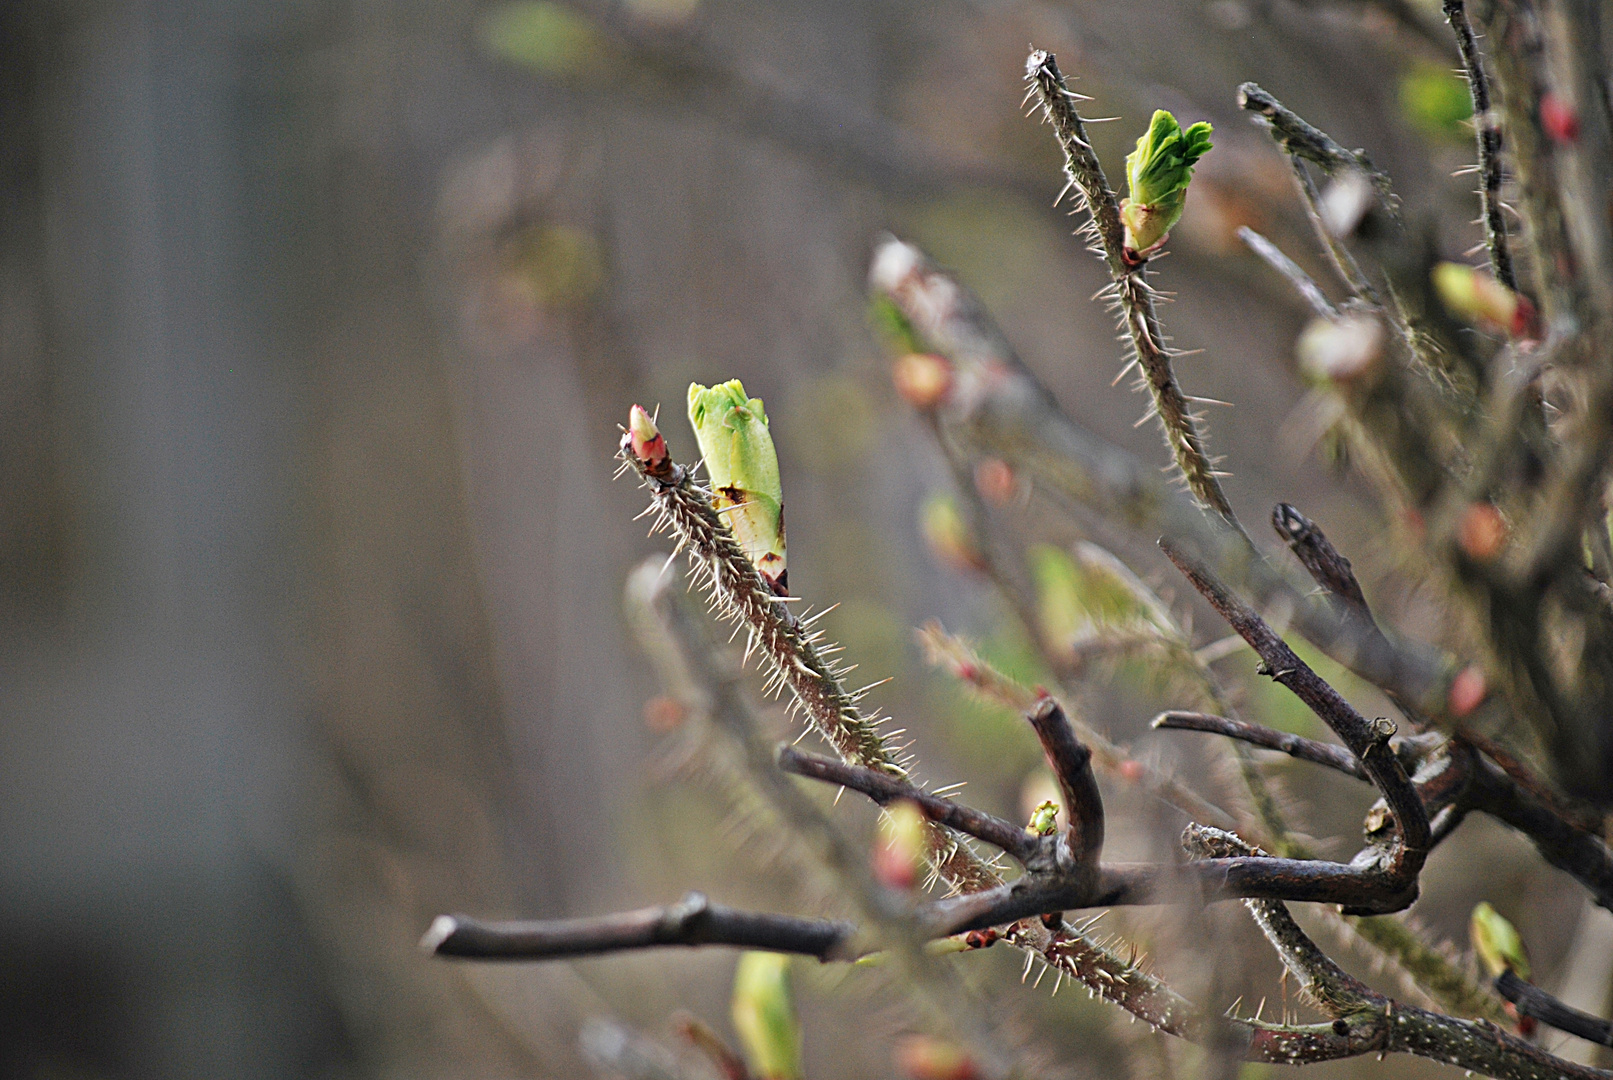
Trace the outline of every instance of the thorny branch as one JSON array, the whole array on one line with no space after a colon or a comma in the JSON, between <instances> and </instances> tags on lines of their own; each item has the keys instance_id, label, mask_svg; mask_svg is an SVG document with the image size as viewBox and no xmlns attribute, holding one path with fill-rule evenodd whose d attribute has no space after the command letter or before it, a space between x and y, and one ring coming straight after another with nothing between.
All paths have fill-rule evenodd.
<instances>
[{"instance_id":1,"label":"thorny branch","mask_svg":"<svg viewBox=\"0 0 1613 1080\"><path fill-rule=\"evenodd\" d=\"M1081 231L1104 259L1112 280L1109 293L1117 303L1123 325L1133 348L1133 362L1139 366L1153 397L1153 409L1159 418L1176 464L1196 498L1236 529L1238 522L1205 449L1195 418L1173 372L1170 350L1156 313L1153 292L1146 280L1146 262L1127 257L1118 203L1096 154L1088 143L1084 123L1075 106L1078 96L1069 90L1052 54L1033 50L1027 61L1026 77L1048 123L1053 126L1065 158L1066 175L1090 221Z\"/></svg>"},{"instance_id":2,"label":"thorny branch","mask_svg":"<svg viewBox=\"0 0 1613 1080\"><path fill-rule=\"evenodd\" d=\"M1510 289L1517 288L1501 204L1502 174L1502 133L1491 102L1488 80L1463 0L1444 0L1443 10L1456 38L1470 92L1477 147L1480 205L1490 263L1496 279Z\"/></svg>"}]
</instances>

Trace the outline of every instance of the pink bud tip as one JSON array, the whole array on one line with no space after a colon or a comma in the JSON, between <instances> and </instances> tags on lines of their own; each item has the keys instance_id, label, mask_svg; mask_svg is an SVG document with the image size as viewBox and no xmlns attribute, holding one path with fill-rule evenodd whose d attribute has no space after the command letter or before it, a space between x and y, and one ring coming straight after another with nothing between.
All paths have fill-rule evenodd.
<instances>
[{"instance_id":1,"label":"pink bud tip","mask_svg":"<svg viewBox=\"0 0 1613 1080\"><path fill-rule=\"evenodd\" d=\"M649 413L636 403L631 409L627 432L623 439L624 445L638 460L649 465L657 465L667 460L668 454L665 442Z\"/></svg>"},{"instance_id":2,"label":"pink bud tip","mask_svg":"<svg viewBox=\"0 0 1613 1080\"><path fill-rule=\"evenodd\" d=\"M1458 674L1452 682L1448 695L1448 702L1451 714L1458 718L1465 717L1476 709L1483 701L1487 693L1487 681L1481 669L1476 665L1471 665Z\"/></svg>"}]
</instances>

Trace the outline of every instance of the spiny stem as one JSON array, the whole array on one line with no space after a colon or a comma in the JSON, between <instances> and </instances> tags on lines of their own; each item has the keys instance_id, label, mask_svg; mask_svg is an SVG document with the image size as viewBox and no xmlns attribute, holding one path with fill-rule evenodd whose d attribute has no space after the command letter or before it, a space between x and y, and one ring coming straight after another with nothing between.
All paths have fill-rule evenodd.
<instances>
[{"instance_id":1,"label":"spiny stem","mask_svg":"<svg viewBox=\"0 0 1613 1080\"><path fill-rule=\"evenodd\" d=\"M1155 309L1152 290L1145 281L1145 264L1135 264L1127 258L1118 204L1095 152L1089 144L1083 122L1075 107L1076 96L1069 90L1053 56L1037 49L1028 56L1026 75L1065 156L1066 174L1090 215L1090 234L1109 269L1113 289L1136 360L1144 375L1173 457L1195 498L1237 528L1237 520L1203 444L1193 416L1172 369L1171 358Z\"/></svg>"},{"instance_id":2,"label":"spiny stem","mask_svg":"<svg viewBox=\"0 0 1613 1080\"><path fill-rule=\"evenodd\" d=\"M1501 149L1502 135L1490 98L1488 81L1463 0L1445 0L1443 7L1446 18L1455 34L1470 92L1476 140L1480 185L1478 192L1491 267L1496 280L1513 290L1517 288L1500 198L1502 183Z\"/></svg>"}]
</instances>

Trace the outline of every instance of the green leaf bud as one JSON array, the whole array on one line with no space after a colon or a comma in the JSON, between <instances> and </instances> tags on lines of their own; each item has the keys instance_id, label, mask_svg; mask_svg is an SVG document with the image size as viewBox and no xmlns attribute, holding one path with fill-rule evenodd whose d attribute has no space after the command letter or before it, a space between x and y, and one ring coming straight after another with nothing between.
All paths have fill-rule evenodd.
<instances>
[{"instance_id":1,"label":"green leaf bud","mask_svg":"<svg viewBox=\"0 0 1613 1080\"><path fill-rule=\"evenodd\" d=\"M688 413L707 471L716 507L763 578L777 595L787 595L786 547L782 492L777 457L761 399L748 397L739 379L710 387L691 382L688 394Z\"/></svg>"},{"instance_id":2,"label":"green leaf bud","mask_svg":"<svg viewBox=\"0 0 1613 1080\"><path fill-rule=\"evenodd\" d=\"M1050 800L1044 800L1034 809L1027 827L1027 833L1038 836L1045 836L1053 834L1057 827L1056 821L1059 810L1058 804Z\"/></svg>"},{"instance_id":3,"label":"green leaf bud","mask_svg":"<svg viewBox=\"0 0 1613 1080\"><path fill-rule=\"evenodd\" d=\"M1181 218L1194 164L1211 148L1211 124L1200 121L1183 130L1174 116L1166 110L1157 110L1146 133L1138 140L1136 148L1126 159L1129 194L1121 203L1121 215L1125 228L1125 245L1128 252L1137 255L1146 254L1163 242L1169 231Z\"/></svg>"}]
</instances>

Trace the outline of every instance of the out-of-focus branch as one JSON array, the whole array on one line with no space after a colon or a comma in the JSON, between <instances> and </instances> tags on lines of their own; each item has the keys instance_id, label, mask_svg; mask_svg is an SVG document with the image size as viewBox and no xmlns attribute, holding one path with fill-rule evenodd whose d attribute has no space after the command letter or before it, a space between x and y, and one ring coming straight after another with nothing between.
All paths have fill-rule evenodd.
<instances>
[{"instance_id":1,"label":"out-of-focus branch","mask_svg":"<svg viewBox=\"0 0 1613 1080\"><path fill-rule=\"evenodd\" d=\"M1326 318L1335 318L1339 313L1311 277L1270 240L1248 226L1240 226L1236 233L1246 246L1286 280L1306 302L1316 316Z\"/></svg>"},{"instance_id":2,"label":"out-of-focus branch","mask_svg":"<svg viewBox=\"0 0 1613 1080\"><path fill-rule=\"evenodd\" d=\"M953 364L952 385L936 411L949 434L974 449L1000 457L1059 500L1151 538L1164 535L1195 549L1196 555L1247 592L1256 604L1275 614L1340 663L1425 716L1445 716L1450 682L1458 670L1454 662L1418 642L1389 638L1369 621L1316 599L1255 550L1247 537L1202 513L1151 468L1073 422L1026 369L978 301L954 279L934 268L915 247L890 238L876 252L870 272L871 289L894 304L927 344L947 356Z\"/></svg>"},{"instance_id":3,"label":"out-of-focus branch","mask_svg":"<svg viewBox=\"0 0 1613 1080\"><path fill-rule=\"evenodd\" d=\"M1477 147L1480 204L1491 268L1496 279L1510 289L1517 289L1500 197L1503 177L1501 160L1502 134L1490 97L1488 80L1463 0L1444 0L1443 9L1457 42L1470 92Z\"/></svg>"},{"instance_id":4,"label":"out-of-focus branch","mask_svg":"<svg viewBox=\"0 0 1613 1080\"><path fill-rule=\"evenodd\" d=\"M702 894L693 891L675 904L587 918L530 921L486 922L459 915L439 915L420 942L422 949L436 956L480 960L523 960L568 958L654 947L720 945L811 955L823 960L852 958L847 950L856 930L850 923L748 912L713 904Z\"/></svg>"},{"instance_id":5,"label":"out-of-focus branch","mask_svg":"<svg viewBox=\"0 0 1613 1080\"><path fill-rule=\"evenodd\" d=\"M1026 77L1047 121L1054 129L1065 160L1066 173L1090 219L1084 232L1104 259L1111 277L1111 294L1118 305L1124 327L1145 380L1176 464L1196 498L1236 529L1238 522L1205 449L1194 416L1175 376L1146 275L1146 262L1138 264L1127 258L1118 204L1094 150L1088 142L1083 122L1075 106L1078 97L1067 86L1053 56L1036 49L1027 58Z\"/></svg>"}]
</instances>

